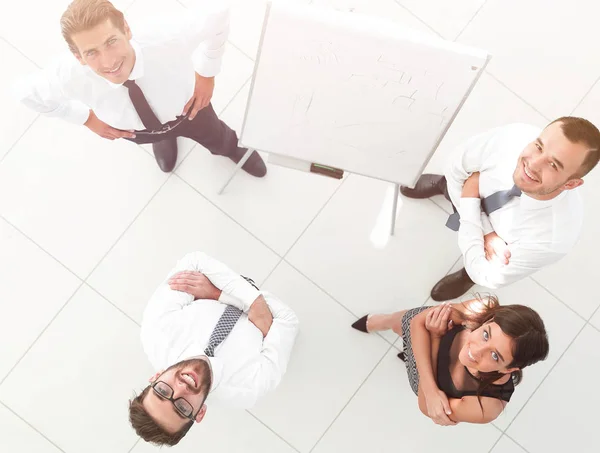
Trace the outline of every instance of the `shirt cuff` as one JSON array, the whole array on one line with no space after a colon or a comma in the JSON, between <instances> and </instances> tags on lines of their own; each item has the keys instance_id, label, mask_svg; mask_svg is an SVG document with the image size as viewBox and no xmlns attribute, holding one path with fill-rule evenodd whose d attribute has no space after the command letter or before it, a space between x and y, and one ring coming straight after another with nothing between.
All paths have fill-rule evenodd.
<instances>
[{"instance_id":1,"label":"shirt cuff","mask_svg":"<svg viewBox=\"0 0 600 453\"><path fill-rule=\"evenodd\" d=\"M221 290L221 294L218 300L219 302L227 305L231 305L243 311L244 307L243 308L243 304L240 300L233 296L222 291Z\"/></svg>"},{"instance_id":2,"label":"shirt cuff","mask_svg":"<svg viewBox=\"0 0 600 453\"><path fill-rule=\"evenodd\" d=\"M236 293L237 297L230 294L226 294L223 290L219 298L219 302L229 305L233 306L247 313L253 303L261 294L261 292L257 290L248 283L247 283L244 288L237 288Z\"/></svg>"},{"instance_id":3,"label":"shirt cuff","mask_svg":"<svg viewBox=\"0 0 600 453\"><path fill-rule=\"evenodd\" d=\"M62 116L65 120L74 124L82 125L88 120L90 113L90 108L84 104L78 101L70 101Z\"/></svg>"},{"instance_id":4,"label":"shirt cuff","mask_svg":"<svg viewBox=\"0 0 600 453\"><path fill-rule=\"evenodd\" d=\"M460 206L459 210L461 221L469 222L470 223L481 228L481 200L478 198L468 198L464 197L460 199Z\"/></svg>"},{"instance_id":5,"label":"shirt cuff","mask_svg":"<svg viewBox=\"0 0 600 453\"><path fill-rule=\"evenodd\" d=\"M486 235L492 232L494 232L494 228L491 224L491 222L488 216L485 212L481 211L481 223L483 231L483 234Z\"/></svg>"},{"instance_id":6,"label":"shirt cuff","mask_svg":"<svg viewBox=\"0 0 600 453\"><path fill-rule=\"evenodd\" d=\"M215 77L220 72L222 63L222 57L220 56L216 58L207 58L205 55L200 57L194 57L194 68L196 72L200 75L204 77Z\"/></svg>"}]
</instances>

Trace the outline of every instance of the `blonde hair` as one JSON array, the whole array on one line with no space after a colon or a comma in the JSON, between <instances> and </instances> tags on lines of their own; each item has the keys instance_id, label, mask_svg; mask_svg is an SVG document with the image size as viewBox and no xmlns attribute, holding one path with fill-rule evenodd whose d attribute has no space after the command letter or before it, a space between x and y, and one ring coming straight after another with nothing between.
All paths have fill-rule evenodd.
<instances>
[{"instance_id":1,"label":"blonde hair","mask_svg":"<svg viewBox=\"0 0 600 453\"><path fill-rule=\"evenodd\" d=\"M71 50L74 54L80 53L72 39L72 35L82 31L88 30L110 19L112 24L118 28L121 32L125 33L125 21L123 13L114 7L114 6L109 0L74 0L67 8L63 14L60 21L62 35Z\"/></svg>"}]
</instances>

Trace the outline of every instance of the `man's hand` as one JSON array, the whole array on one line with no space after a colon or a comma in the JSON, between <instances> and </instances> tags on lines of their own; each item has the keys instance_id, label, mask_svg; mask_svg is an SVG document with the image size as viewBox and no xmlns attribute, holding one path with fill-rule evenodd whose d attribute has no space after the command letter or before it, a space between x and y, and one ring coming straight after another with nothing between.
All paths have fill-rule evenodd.
<instances>
[{"instance_id":1,"label":"man's hand","mask_svg":"<svg viewBox=\"0 0 600 453\"><path fill-rule=\"evenodd\" d=\"M484 236L484 243L486 258L488 261L492 261L494 259L499 259L501 263L505 265L509 264L511 253L509 249L507 244L495 232L491 232Z\"/></svg>"},{"instance_id":2,"label":"man's hand","mask_svg":"<svg viewBox=\"0 0 600 453\"><path fill-rule=\"evenodd\" d=\"M170 289L185 292L194 296L195 299L203 299L218 300L221 294L221 291L213 285L209 279L202 273L194 271L182 271L172 276L168 281Z\"/></svg>"},{"instance_id":3,"label":"man's hand","mask_svg":"<svg viewBox=\"0 0 600 453\"><path fill-rule=\"evenodd\" d=\"M87 121L83 124L87 127L93 132L104 138L111 140L122 138L135 138L135 135L132 130L127 131L114 128L105 123L97 118L94 112L91 109Z\"/></svg>"},{"instance_id":4,"label":"man's hand","mask_svg":"<svg viewBox=\"0 0 600 453\"><path fill-rule=\"evenodd\" d=\"M248 318L262 333L265 338L269 331L273 321L273 317L271 312L263 296L261 294L252 304L248 313Z\"/></svg>"},{"instance_id":5,"label":"man's hand","mask_svg":"<svg viewBox=\"0 0 600 453\"><path fill-rule=\"evenodd\" d=\"M198 111L206 107L210 102L213 94L215 82L213 77L204 77L195 72L195 85L194 92L191 98L184 107L183 115L187 114L188 110L191 109L188 119L193 120Z\"/></svg>"},{"instance_id":6,"label":"man's hand","mask_svg":"<svg viewBox=\"0 0 600 453\"><path fill-rule=\"evenodd\" d=\"M443 303L428 312L426 318L425 325L430 334L441 338L449 330L453 328L453 322L450 318L452 308L450 303Z\"/></svg>"},{"instance_id":7,"label":"man's hand","mask_svg":"<svg viewBox=\"0 0 600 453\"><path fill-rule=\"evenodd\" d=\"M462 198L480 198L479 187L479 172L474 172L465 182L462 191Z\"/></svg>"}]
</instances>

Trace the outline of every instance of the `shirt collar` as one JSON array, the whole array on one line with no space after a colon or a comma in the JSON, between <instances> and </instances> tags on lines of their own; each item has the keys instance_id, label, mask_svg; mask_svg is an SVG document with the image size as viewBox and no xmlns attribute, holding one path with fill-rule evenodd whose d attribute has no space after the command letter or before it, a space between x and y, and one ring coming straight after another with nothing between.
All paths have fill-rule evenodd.
<instances>
[{"instance_id":1,"label":"shirt collar","mask_svg":"<svg viewBox=\"0 0 600 453\"><path fill-rule=\"evenodd\" d=\"M549 200L538 200L531 197L524 193L520 197L520 205L524 208L530 210L537 210L546 208L551 206L559 201L566 196L567 191L563 191L557 196Z\"/></svg>"},{"instance_id":2,"label":"shirt collar","mask_svg":"<svg viewBox=\"0 0 600 453\"><path fill-rule=\"evenodd\" d=\"M212 375L212 380L211 387L209 391L209 394L213 392L220 384L223 378L223 369L224 367L222 359L217 359L219 358L205 356L204 349L196 350L197 346L188 347L179 357L177 357L173 363L168 364L167 368L176 364L181 361L202 356L206 357L211 369Z\"/></svg>"},{"instance_id":3,"label":"shirt collar","mask_svg":"<svg viewBox=\"0 0 600 453\"><path fill-rule=\"evenodd\" d=\"M141 46L133 39L130 40L131 44L134 50L135 56L136 57L134 66L127 80L136 80L144 75L144 66L143 55L141 50ZM103 78L108 85L114 88L122 87L122 84L116 84L108 80Z\"/></svg>"},{"instance_id":4,"label":"shirt collar","mask_svg":"<svg viewBox=\"0 0 600 453\"><path fill-rule=\"evenodd\" d=\"M212 373L212 383L210 391L209 389L209 394L213 392L219 385L223 377L223 364L222 360L214 357L208 357L208 361L211 367Z\"/></svg>"}]
</instances>

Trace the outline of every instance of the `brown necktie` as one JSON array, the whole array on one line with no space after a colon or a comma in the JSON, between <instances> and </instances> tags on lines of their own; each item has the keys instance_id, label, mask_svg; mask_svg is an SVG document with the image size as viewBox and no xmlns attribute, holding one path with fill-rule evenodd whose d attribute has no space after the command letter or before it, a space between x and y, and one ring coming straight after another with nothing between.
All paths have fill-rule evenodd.
<instances>
[{"instance_id":1,"label":"brown necktie","mask_svg":"<svg viewBox=\"0 0 600 453\"><path fill-rule=\"evenodd\" d=\"M134 107L146 129L151 130L161 130L162 125L155 114L152 110L141 89L133 80L128 80L123 83L124 86L128 88L130 98Z\"/></svg>"}]
</instances>

